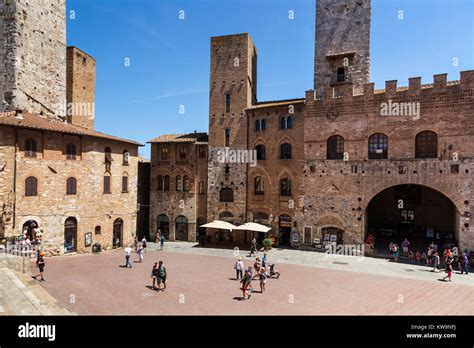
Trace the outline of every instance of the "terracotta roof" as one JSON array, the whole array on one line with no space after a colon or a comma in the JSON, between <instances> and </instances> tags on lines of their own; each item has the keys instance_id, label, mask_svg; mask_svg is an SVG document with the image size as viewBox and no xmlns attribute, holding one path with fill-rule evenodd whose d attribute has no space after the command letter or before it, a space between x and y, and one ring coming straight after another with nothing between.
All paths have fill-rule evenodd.
<instances>
[{"instance_id":1,"label":"terracotta roof","mask_svg":"<svg viewBox=\"0 0 474 348\"><path fill-rule=\"evenodd\" d=\"M106 139L133 144L140 146L144 145L138 142L117 137L68 123L60 121L53 121L41 116L27 112L22 112L21 118L16 116L17 112L14 111L10 112L4 112L0 113L0 125L31 129L46 130L54 132L88 136Z\"/></svg>"},{"instance_id":2,"label":"terracotta roof","mask_svg":"<svg viewBox=\"0 0 474 348\"><path fill-rule=\"evenodd\" d=\"M189 142L199 144L208 144L208 134L203 132L199 133L194 133L182 134L166 134L150 140L148 143L169 143L167 142L182 143Z\"/></svg>"},{"instance_id":3,"label":"terracotta roof","mask_svg":"<svg viewBox=\"0 0 474 348\"><path fill-rule=\"evenodd\" d=\"M303 103L305 102L305 98L299 98L295 99L279 100L274 101L270 101L258 102L246 109L247 110L251 110L263 108L268 107L282 106L289 105L297 103Z\"/></svg>"}]
</instances>

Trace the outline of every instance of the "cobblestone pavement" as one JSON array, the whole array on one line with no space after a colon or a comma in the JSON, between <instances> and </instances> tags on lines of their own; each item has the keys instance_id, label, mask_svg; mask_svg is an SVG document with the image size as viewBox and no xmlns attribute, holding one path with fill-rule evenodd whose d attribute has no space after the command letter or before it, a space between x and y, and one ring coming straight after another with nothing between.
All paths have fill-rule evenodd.
<instances>
[{"instance_id":1,"label":"cobblestone pavement","mask_svg":"<svg viewBox=\"0 0 474 348\"><path fill-rule=\"evenodd\" d=\"M362 315L389 314L474 315L474 288L470 282L472 276L454 275L451 283L438 281L445 273L431 273L424 267L389 263L381 259L368 259L360 261L345 258L340 260L326 260L323 254L286 250L273 250L268 254L270 262L276 262L282 275L279 279L268 279L265 294L254 292L249 301L240 301L241 292L239 283L235 280L233 266L235 257L233 251L225 250L193 248L191 243L165 243L166 251L153 251L157 247L150 242L144 263L133 263L131 270L120 266L124 264L123 249L96 255L89 254L58 257L47 259L46 273L47 281L40 284L64 306L77 314L185 315L192 314L215 315L219 314L230 315L277 314L324 315L337 314ZM169 282L166 291L154 291L150 289L151 283L150 274L154 261L163 260L168 270ZM246 257L245 262L247 266L251 264L252 259ZM254 280L253 287L259 289L258 282ZM132 257L135 262L137 258L135 253ZM411 273L404 269L415 269Z\"/></svg>"},{"instance_id":2,"label":"cobblestone pavement","mask_svg":"<svg viewBox=\"0 0 474 348\"><path fill-rule=\"evenodd\" d=\"M56 300L36 281L21 273L2 267L0 270L0 315L64 315L73 314L69 310L58 304Z\"/></svg>"}]
</instances>

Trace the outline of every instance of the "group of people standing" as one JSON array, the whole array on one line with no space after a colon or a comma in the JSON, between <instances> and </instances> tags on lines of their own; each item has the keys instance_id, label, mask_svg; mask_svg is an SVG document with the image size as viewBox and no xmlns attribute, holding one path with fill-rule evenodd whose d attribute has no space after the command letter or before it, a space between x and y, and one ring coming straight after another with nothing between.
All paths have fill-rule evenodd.
<instances>
[{"instance_id":1,"label":"group of people standing","mask_svg":"<svg viewBox=\"0 0 474 348\"><path fill-rule=\"evenodd\" d=\"M161 290L161 284L163 284L163 290L166 289L167 273L166 268L163 263L163 261L158 261L160 262L155 262L153 268L151 272L151 277L153 281L152 286L153 290ZM133 245L136 253L137 253L139 258L138 263L142 263L144 259L144 254L146 253L147 243L146 237L143 237L140 243L137 236L136 238L135 236ZM132 265L130 261L132 249L129 245L124 249L126 262L125 267L132 268ZM157 235L157 241L160 241L162 251L163 247L165 238L159 231Z\"/></svg>"},{"instance_id":2,"label":"group of people standing","mask_svg":"<svg viewBox=\"0 0 474 348\"><path fill-rule=\"evenodd\" d=\"M469 254L468 249L461 253L459 249L455 243L446 244L444 251L441 256L438 250L439 246L433 240L430 244L426 253L424 252L410 250L410 246L411 244L406 237L401 244L403 253L407 257L409 261L415 261L416 263L425 264L433 267L432 272L439 272L442 266L447 275L441 279L451 281L453 269L456 267L460 272L459 274L469 274ZM389 249L392 260L398 261L399 253L399 249L397 244L390 242Z\"/></svg>"},{"instance_id":3,"label":"group of people standing","mask_svg":"<svg viewBox=\"0 0 474 348\"><path fill-rule=\"evenodd\" d=\"M242 293L242 300L250 299L251 295L254 291L251 282L256 279L259 279L260 291L262 295L265 291L265 286L268 278L273 278L271 277L279 278L280 274L276 269L274 264L270 264L270 273L267 273L267 256L265 252L261 260L257 257L254 262L253 266L246 267L241 257L237 260L234 266L236 273L236 280L240 280Z\"/></svg>"}]
</instances>

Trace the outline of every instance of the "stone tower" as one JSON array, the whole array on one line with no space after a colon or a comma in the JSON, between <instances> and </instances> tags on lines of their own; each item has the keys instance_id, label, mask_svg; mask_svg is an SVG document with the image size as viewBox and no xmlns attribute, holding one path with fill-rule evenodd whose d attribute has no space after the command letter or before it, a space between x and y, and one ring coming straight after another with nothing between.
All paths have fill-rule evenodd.
<instances>
[{"instance_id":1,"label":"stone tower","mask_svg":"<svg viewBox=\"0 0 474 348\"><path fill-rule=\"evenodd\" d=\"M1 0L0 5L0 111L9 111L17 109L21 109L37 113L49 118L62 118L66 98L66 7L65 0L37 0L33 1L17 0Z\"/></svg>"},{"instance_id":2,"label":"stone tower","mask_svg":"<svg viewBox=\"0 0 474 348\"><path fill-rule=\"evenodd\" d=\"M341 86L352 85L355 93L362 93L362 84L370 82L370 39L371 5L370 0L316 0L316 35L314 81L314 89L318 97L322 97L329 86L333 88L336 95Z\"/></svg>"},{"instance_id":3,"label":"stone tower","mask_svg":"<svg viewBox=\"0 0 474 348\"><path fill-rule=\"evenodd\" d=\"M73 124L90 129L94 129L95 103L95 88L96 66L96 62L94 58L75 47L72 46L67 48L67 122Z\"/></svg>"},{"instance_id":4,"label":"stone tower","mask_svg":"<svg viewBox=\"0 0 474 348\"><path fill-rule=\"evenodd\" d=\"M227 221L231 221L236 224L242 223L246 218L246 199L247 163L236 163L231 156L228 161L223 161L223 154L226 150L247 150L247 130L248 122L244 110L256 101L256 83L257 51L248 33L215 37L211 38L210 77L210 105L208 175L208 213L208 220L220 219L222 212L227 212ZM221 195L226 197L227 202L222 202Z\"/></svg>"}]
</instances>

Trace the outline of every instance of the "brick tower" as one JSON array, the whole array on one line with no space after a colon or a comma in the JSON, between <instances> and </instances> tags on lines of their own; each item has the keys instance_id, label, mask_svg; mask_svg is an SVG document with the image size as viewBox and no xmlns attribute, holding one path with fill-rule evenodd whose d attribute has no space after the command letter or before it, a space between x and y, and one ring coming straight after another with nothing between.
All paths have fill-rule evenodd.
<instances>
[{"instance_id":1,"label":"brick tower","mask_svg":"<svg viewBox=\"0 0 474 348\"><path fill-rule=\"evenodd\" d=\"M248 33L216 37L211 38L210 81L210 108L208 172L208 201L207 210L208 220L219 219L225 216L227 221L231 221L236 224L242 223L246 218L246 198L247 164L237 163L223 163L221 153L227 149L237 150L247 149L247 130L248 122L244 110L256 100L256 83L257 51Z\"/></svg>"},{"instance_id":2,"label":"brick tower","mask_svg":"<svg viewBox=\"0 0 474 348\"><path fill-rule=\"evenodd\" d=\"M94 129L95 105L95 88L96 66L96 62L94 58L77 48L70 45L67 49L67 112L67 122L90 129Z\"/></svg>"},{"instance_id":3,"label":"brick tower","mask_svg":"<svg viewBox=\"0 0 474 348\"><path fill-rule=\"evenodd\" d=\"M352 85L355 93L362 93L362 84L370 82L370 39L371 5L370 0L343 0L339 1L329 0L316 0L316 34L314 80L314 89L318 97L324 96L326 90L330 87L334 88L334 93L338 94L341 86Z\"/></svg>"},{"instance_id":4,"label":"brick tower","mask_svg":"<svg viewBox=\"0 0 474 348\"><path fill-rule=\"evenodd\" d=\"M62 117L66 98L66 7L65 0L24 1L14 0L3 0L0 5L0 111L11 111L17 109L22 109L40 114L53 119Z\"/></svg>"}]
</instances>

